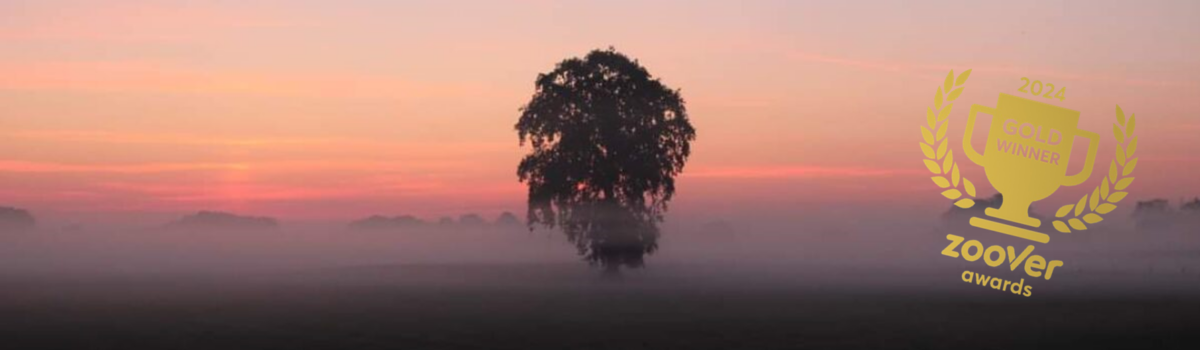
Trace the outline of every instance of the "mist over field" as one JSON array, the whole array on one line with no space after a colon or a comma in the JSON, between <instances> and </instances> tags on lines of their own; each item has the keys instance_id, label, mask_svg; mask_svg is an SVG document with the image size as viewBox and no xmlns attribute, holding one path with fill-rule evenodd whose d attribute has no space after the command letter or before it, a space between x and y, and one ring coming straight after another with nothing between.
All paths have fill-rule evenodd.
<instances>
[{"instance_id":1,"label":"mist over field","mask_svg":"<svg viewBox=\"0 0 1200 350\"><path fill-rule=\"evenodd\" d=\"M173 228L168 225L138 228L42 228L34 231L5 233L0 238L1 273L13 279L35 276L40 279L117 276L171 276L196 274L215 277L282 274L374 268L436 266L485 268L491 266L521 266L536 274L541 266L570 266L579 270L576 280L601 279L597 272L588 270L562 232L541 228L529 229L522 224L468 223L441 224L430 222L412 226L363 229L341 222L309 223L284 222L269 228ZM966 295L986 294L990 291L955 282L963 269L1021 279L1025 273L940 255L949 242L944 236L954 234L981 241L985 245L1013 246L1019 252L1031 243L935 216L922 219L826 213L785 219L758 216L758 220L674 217L665 222L659 250L649 256L646 268L625 270L623 283L653 283L667 286L682 281L731 286L819 286L829 288L949 292ZM1050 244L1035 244L1034 254L1065 262L1050 281L1036 279L1037 297L1084 292L1161 293L1195 290L1200 272L1200 241L1190 224L1166 229L1136 229L1132 220L1114 218L1090 231L1053 235ZM467 268L459 278L464 282L498 282L499 278L469 274ZM401 273L391 278L407 284L438 275L425 273L409 276ZM449 267L438 273L454 278L455 270ZM1088 288L1069 288L1078 283Z\"/></svg>"},{"instance_id":2,"label":"mist over field","mask_svg":"<svg viewBox=\"0 0 1200 350\"><path fill-rule=\"evenodd\" d=\"M355 345L365 348L415 347L453 349L586 348L671 348L722 349L741 346L770 349L815 346L826 348L898 347L959 348L987 338L992 346L1066 346L1123 347L1153 344L1157 348L1186 348L1197 340L1189 321L1200 313L1200 247L1191 226L1152 231L1134 230L1132 222L1118 219L1087 233L1053 235L1050 244L1035 246L1035 254L1067 262L1047 281L1004 269L940 255L948 232L1021 250L1027 243L930 215L925 220L897 217L857 218L863 213L831 211L787 220L758 213L755 220L669 217L659 247L642 269L630 269L614 280L587 266L559 231L527 229L522 225L426 223L414 228L353 229L346 223L279 223L279 227L241 230L171 228L167 225L138 229L45 228L0 236L0 336L16 343L65 348L99 345L103 348L175 348L314 349ZM1035 286L1029 298L960 281L965 269Z\"/></svg>"}]
</instances>

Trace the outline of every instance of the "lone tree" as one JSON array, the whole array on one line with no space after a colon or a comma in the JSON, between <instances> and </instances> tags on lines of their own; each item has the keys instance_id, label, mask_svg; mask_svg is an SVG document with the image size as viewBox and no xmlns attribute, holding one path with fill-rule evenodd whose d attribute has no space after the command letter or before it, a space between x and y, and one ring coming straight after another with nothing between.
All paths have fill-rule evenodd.
<instances>
[{"instance_id":1,"label":"lone tree","mask_svg":"<svg viewBox=\"0 0 1200 350\"><path fill-rule=\"evenodd\" d=\"M537 76L534 96L522 109L516 126L522 147L528 142L532 149L521 161L517 171L520 181L529 184L527 226L560 227L589 263L603 267L607 273L618 273L621 266L641 267L644 255L657 250L658 226L675 191L675 177L681 172L690 153L690 142L695 139L695 131L688 119L684 102L679 92L664 85L637 62L611 48L604 50L594 50L582 59L573 57L560 62L553 71Z\"/></svg>"}]
</instances>

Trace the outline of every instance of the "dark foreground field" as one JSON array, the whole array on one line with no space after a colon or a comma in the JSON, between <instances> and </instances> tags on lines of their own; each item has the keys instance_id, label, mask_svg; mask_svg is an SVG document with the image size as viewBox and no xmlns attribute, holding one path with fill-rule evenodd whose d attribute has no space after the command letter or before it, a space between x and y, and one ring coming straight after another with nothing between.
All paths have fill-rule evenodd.
<instances>
[{"instance_id":1,"label":"dark foreground field","mask_svg":"<svg viewBox=\"0 0 1200 350\"><path fill-rule=\"evenodd\" d=\"M1101 280L1038 290L1029 299L957 282L951 269L924 277L860 271L793 273L763 269L753 273L700 265L667 265L627 274L620 280L602 280L578 265L473 265L374 266L275 273L45 277L10 275L0 279L0 338L8 349L58 348L69 349L771 349L976 348L980 349L1041 348L1197 348L1200 344L1200 298L1194 291L1195 282L1171 280L1165 284L1186 287L1150 293L1122 291L1092 293L1111 285Z\"/></svg>"}]
</instances>

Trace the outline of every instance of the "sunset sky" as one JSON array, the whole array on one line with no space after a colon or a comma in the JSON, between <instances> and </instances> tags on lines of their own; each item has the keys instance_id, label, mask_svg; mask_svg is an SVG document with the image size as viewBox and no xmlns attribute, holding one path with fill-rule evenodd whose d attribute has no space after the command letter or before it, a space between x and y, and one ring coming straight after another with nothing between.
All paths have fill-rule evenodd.
<instances>
[{"instance_id":1,"label":"sunset sky","mask_svg":"<svg viewBox=\"0 0 1200 350\"><path fill-rule=\"evenodd\" d=\"M437 216L476 212L491 217L504 210L523 213L525 193L514 172L523 152L513 126L537 76L563 59L610 46L633 57L669 86L681 89L698 135L671 210L716 215L762 207L801 211L829 204L905 206L942 210L947 204L927 177L918 143L925 110L948 71L974 70L950 118L956 153L970 104L995 105L998 92L1017 94L1023 76L1066 87L1066 101L1046 100L1082 112L1080 127L1102 135L1099 169L1106 168L1114 149L1111 133L1115 104L1138 118L1140 164L1131 198L1200 196L1200 1L999 1L989 5L956 1L805 2L591 1L418 2L407 1L0 1L0 205L26 208L54 222L147 222L205 209L274 216L286 220L348 220L373 214ZM1098 184L1101 174L1081 186L1061 189L1042 206L1057 207ZM968 176L991 194L980 166L962 162Z\"/></svg>"}]
</instances>

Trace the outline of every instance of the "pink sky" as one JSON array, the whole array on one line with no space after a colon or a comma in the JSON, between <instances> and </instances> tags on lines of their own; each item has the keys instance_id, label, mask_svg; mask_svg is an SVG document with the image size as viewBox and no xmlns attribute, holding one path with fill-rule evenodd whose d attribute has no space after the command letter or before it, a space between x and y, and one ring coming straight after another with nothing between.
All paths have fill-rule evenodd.
<instances>
[{"instance_id":1,"label":"pink sky","mask_svg":"<svg viewBox=\"0 0 1200 350\"><path fill-rule=\"evenodd\" d=\"M523 210L524 191L514 174L522 152L512 127L538 73L550 70L557 61L611 45L636 58L670 87L681 88L698 133L673 209L716 214L748 205L809 207L815 203L910 203L936 211L947 205L923 172L918 127L940 81L950 69L974 71L952 117L951 137L959 140L969 104L994 104L998 93L1016 93L1022 76L1066 86L1068 99L1057 104L1083 112L1081 127L1109 136L1115 103L1139 117L1141 161L1132 198L1200 196L1198 146L1200 96L1200 5L1190 2L1004 1L989 5L952 2L667 2L575 2L533 1L468 3L360 1L213 2L5 1L0 8L0 198L0 204L23 207L67 221L144 213L176 214L211 208L292 219L344 220L378 213L432 216ZM1100 180L1094 178L1083 186L1063 189L1048 201L1058 204ZM1114 142L1105 137L1099 164L1108 164ZM985 185L981 169L968 163L965 173Z\"/></svg>"}]
</instances>

